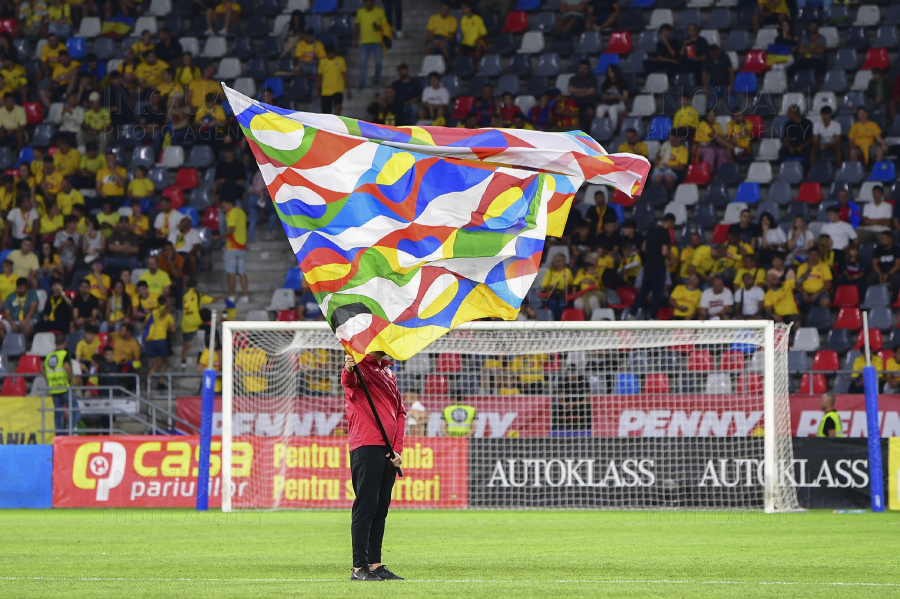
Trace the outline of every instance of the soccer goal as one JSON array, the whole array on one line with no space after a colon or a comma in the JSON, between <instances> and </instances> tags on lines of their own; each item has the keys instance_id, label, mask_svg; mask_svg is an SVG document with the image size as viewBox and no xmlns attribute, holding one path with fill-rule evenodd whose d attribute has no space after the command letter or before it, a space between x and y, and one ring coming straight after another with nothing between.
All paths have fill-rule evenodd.
<instances>
[{"instance_id":1,"label":"soccer goal","mask_svg":"<svg viewBox=\"0 0 900 599\"><path fill-rule=\"evenodd\" d=\"M435 341L413 358L393 366L408 415L402 478L396 480L392 506L401 508L680 509L764 509L768 512L799 510L794 484L787 365L789 327L768 321L601 321L593 322L480 322L466 324ZM344 401L340 378L345 352L325 322L226 322L223 326L223 389L220 414L215 414L213 435L221 435L222 510L348 507L353 501Z\"/></svg>"}]
</instances>

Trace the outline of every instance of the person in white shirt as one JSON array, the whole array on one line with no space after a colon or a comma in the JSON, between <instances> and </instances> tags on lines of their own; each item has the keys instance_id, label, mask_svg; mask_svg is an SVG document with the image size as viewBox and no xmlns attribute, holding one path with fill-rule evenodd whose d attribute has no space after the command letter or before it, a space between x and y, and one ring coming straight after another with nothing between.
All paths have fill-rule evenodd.
<instances>
[{"instance_id":1,"label":"person in white shirt","mask_svg":"<svg viewBox=\"0 0 900 599\"><path fill-rule=\"evenodd\" d=\"M857 239L857 234L854 228L848 223L840 220L840 209L836 206L831 206L827 208L827 215L828 221L821 229L820 234L828 235L831 239L833 244L832 248L835 252L839 252L839 255L835 257L835 262L838 262L838 257L842 255L844 250L851 241Z\"/></svg>"},{"instance_id":2,"label":"person in white shirt","mask_svg":"<svg viewBox=\"0 0 900 599\"><path fill-rule=\"evenodd\" d=\"M698 315L700 320L709 320L730 319L732 308L734 304L734 299L731 290L725 287L723 276L717 274L712 277L712 286L704 291L701 296L700 306Z\"/></svg>"},{"instance_id":3,"label":"person in white shirt","mask_svg":"<svg viewBox=\"0 0 900 599\"><path fill-rule=\"evenodd\" d=\"M436 72L429 73L429 86L423 90L421 98L422 106L426 110L428 118L436 119L438 108L446 110L450 103L450 95L448 90L442 86L440 74Z\"/></svg>"},{"instance_id":4,"label":"person in white shirt","mask_svg":"<svg viewBox=\"0 0 900 599\"><path fill-rule=\"evenodd\" d=\"M745 272L742 278L743 286L736 291L733 297L734 303L737 307L735 317L741 319L757 319L760 315L760 307L764 304L765 294L762 289L754 284L755 278L753 273L749 272Z\"/></svg>"},{"instance_id":5,"label":"person in white shirt","mask_svg":"<svg viewBox=\"0 0 900 599\"><path fill-rule=\"evenodd\" d=\"M31 198L26 196L19 199L19 206L11 210L7 215L4 233L4 246L14 249L21 247L22 240L26 238L32 238L33 241L39 228L40 218L36 209L33 207Z\"/></svg>"},{"instance_id":6,"label":"person in white shirt","mask_svg":"<svg viewBox=\"0 0 900 599\"><path fill-rule=\"evenodd\" d=\"M153 227L156 231L156 238L167 241L171 233L177 231L185 214L173 209L170 198L163 196L159 201L159 207L160 211L155 218ZM160 247L164 242L159 242Z\"/></svg>"},{"instance_id":7,"label":"person in white shirt","mask_svg":"<svg viewBox=\"0 0 900 599\"><path fill-rule=\"evenodd\" d=\"M833 154L837 164L841 164L841 144L842 128L839 122L832 119L833 109L829 106L825 106L820 110L821 122L814 123L813 128L813 144L811 160L814 164L818 157Z\"/></svg>"},{"instance_id":8,"label":"person in white shirt","mask_svg":"<svg viewBox=\"0 0 900 599\"><path fill-rule=\"evenodd\" d=\"M59 127L59 133L69 133L71 140L76 146L84 144L83 127L84 122L85 110L78 102L78 94L72 93L66 97L66 103L56 117L55 122Z\"/></svg>"},{"instance_id":9,"label":"person in white shirt","mask_svg":"<svg viewBox=\"0 0 900 599\"><path fill-rule=\"evenodd\" d=\"M879 185L874 187L872 191L873 197L873 201L865 204L863 208L861 225L856 229L860 242L877 241L878 236L881 232L890 230L891 221L893 209L888 203L884 201L884 192L883 187Z\"/></svg>"},{"instance_id":10,"label":"person in white shirt","mask_svg":"<svg viewBox=\"0 0 900 599\"><path fill-rule=\"evenodd\" d=\"M168 240L174 247L177 252L185 257L185 273L189 278L193 278L196 274L198 259L202 241L199 231L192 228L192 220L190 216L186 215L182 215L178 228L170 232Z\"/></svg>"}]
</instances>

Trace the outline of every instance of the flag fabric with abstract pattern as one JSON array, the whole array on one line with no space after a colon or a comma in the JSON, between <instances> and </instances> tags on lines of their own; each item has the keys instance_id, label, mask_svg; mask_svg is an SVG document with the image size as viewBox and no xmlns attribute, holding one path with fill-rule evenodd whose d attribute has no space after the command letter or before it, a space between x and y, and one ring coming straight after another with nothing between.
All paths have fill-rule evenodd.
<instances>
[{"instance_id":1,"label":"flag fabric with abstract pattern","mask_svg":"<svg viewBox=\"0 0 900 599\"><path fill-rule=\"evenodd\" d=\"M561 236L575 193L583 182L611 185L631 196L640 194L651 165L641 156L608 153L583 132L555 133L529 130L383 126L338 116L291 111L261 103L223 86L230 104L252 150L304 276L338 339L357 359L375 350L399 359L408 359L458 324L491 316L513 321L539 269L545 238Z\"/></svg>"}]
</instances>

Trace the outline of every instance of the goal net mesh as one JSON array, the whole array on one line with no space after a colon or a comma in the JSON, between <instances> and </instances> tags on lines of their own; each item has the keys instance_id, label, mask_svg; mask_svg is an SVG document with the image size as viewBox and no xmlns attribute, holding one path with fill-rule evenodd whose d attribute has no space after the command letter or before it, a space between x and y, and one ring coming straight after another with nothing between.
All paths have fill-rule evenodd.
<instances>
[{"instance_id":1,"label":"goal net mesh","mask_svg":"<svg viewBox=\"0 0 900 599\"><path fill-rule=\"evenodd\" d=\"M789 327L776 324L771 372L766 372L765 328L712 328L685 324L685 329L629 327L629 323L584 323L568 328L561 322L552 330L515 323L486 323L454 330L411 359L392 367L408 414L403 477L396 480L393 507L677 509L799 509L795 488L783 482L783 471L792 461L787 360ZM231 323L223 341L231 347L231 368L226 354L226 403L231 400L232 508L274 509L349 506L354 496L350 477L347 423L340 377L345 352L325 323L272 323L272 328L258 330L259 323ZM766 507L765 435L773 437L776 470ZM765 419L764 378L774 381L774 422ZM214 434L221 433L221 419L216 419Z\"/></svg>"}]
</instances>

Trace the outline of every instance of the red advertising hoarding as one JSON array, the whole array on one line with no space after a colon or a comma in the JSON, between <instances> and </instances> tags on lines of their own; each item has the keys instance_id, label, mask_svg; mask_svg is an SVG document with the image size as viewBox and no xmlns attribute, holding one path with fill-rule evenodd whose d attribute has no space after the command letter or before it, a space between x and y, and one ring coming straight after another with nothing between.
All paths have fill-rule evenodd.
<instances>
[{"instance_id":1,"label":"red advertising hoarding","mask_svg":"<svg viewBox=\"0 0 900 599\"><path fill-rule=\"evenodd\" d=\"M823 413L820 408L820 395L792 395L791 400L791 422L793 435L797 437L815 436ZM865 437L867 429L865 398L862 394L846 394L835 396L835 406L840 416L844 433L848 437ZM880 395L878 399L879 415L879 424L882 437L900 437L900 395Z\"/></svg>"},{"instance_id":2,"label":"red advertising hoarding","mask_svg":"<svg viewBox=\"0 0 900 599\"><path fill-rule=\"evenodd\" d=\"M112 437L57 437L54 441L53 478L53 507L194 507L196 499L199 438L186 436L116 436ZM293 437L277 439L254 437L234 438L232 476L234 507L350 507L353 499L349 467L349 449L345 438ZM396 480L394 494L394 507L439 507L462 508L467 506L468 448L467 439L424 439L410 438L403 453L405 478ZM210 464L210 507L221 506L221 442L216 438L212 440Z\"/></svg>"},{"instance_id":3,"label":"red advertising hoarding","mask_svg":"<svg viewBox=\"0 0 900 599\"><path fill-rule=\"evenodd\" d=\"M333 397L303 397L282 401L269 399L264 401L249 398L241 399L233 420L234 435L254 435L262 437L293 436L297 437L347 435L347 425L343 396ZM505 396L466 397L461 401L476 408L475 437L549 437L551 398L544 396ZM436 437L440 434L443 409L455 401L450 397L420 397L419 401L424 405L428 414L428 437ZM200 397L179 397L176 401L176 411L179 418L199 427L201 410ZM221 435L221 400L217 399L214 406L213 435Z\"/></svg>"}]
</instances>

